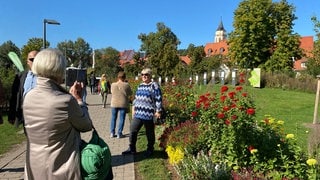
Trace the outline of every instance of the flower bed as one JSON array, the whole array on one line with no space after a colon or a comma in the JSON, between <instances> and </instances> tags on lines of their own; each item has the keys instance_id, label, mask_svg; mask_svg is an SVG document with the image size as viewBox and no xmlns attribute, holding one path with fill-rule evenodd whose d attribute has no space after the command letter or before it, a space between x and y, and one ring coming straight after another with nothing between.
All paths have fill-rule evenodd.
<instances>
[{"instance_id":1,"label":"flower bed","mask_svg":"<svg viewBox=\"0 0 320 180\"><path fill-rule=\"evenodd\" d=\"M255 119L255 107L254 102L241 85L231 89L227 86L222 86L219 92L206 93L202 95L195 95L191 86L182 87L164 87L164 93L165 103L168 116L161 135L159 137L160 145L165 148L171 162L182 179L250 179L254 178L259 179L316 179L318 166L316 159L308 157L297 144L294 134L285 134L283 130L284 122L272 117L268 116L261 120Z\"/></svg>"}]
</instances>

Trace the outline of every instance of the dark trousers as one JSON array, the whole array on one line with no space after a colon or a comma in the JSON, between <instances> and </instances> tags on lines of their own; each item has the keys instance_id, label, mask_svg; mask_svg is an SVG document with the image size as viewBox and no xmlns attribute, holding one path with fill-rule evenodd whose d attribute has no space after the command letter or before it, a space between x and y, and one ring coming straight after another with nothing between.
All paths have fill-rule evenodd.
<instances>
[{"instance_id":1,"label":"dark trousers","mask_svg":"<svg viewBox=\"0 0 320 180\"><path fill-rule=\"evenodd\" d=\"M153 120L147 120L133 119L131 122L130 128L130 132L129 143L131 150L136 151L136 147L137 137L138 133L143 125L144 125L146 131L146 135L148 143L147 146L147 150L152 151L154 150L155 138L155 126Z\"/></svg>"}]
</instances>

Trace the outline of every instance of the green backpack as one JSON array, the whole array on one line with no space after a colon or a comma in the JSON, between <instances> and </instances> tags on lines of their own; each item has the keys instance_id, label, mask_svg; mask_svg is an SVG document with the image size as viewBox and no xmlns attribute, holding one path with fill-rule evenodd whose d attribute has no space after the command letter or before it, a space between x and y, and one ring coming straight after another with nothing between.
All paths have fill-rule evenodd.
<instances>
[{"instance_id":1,"label":"green backpack","mask_svg":"<svg viewBox=\"0 0 320 180\"><path fill-rule=\"evenodd\" d=\"M112 179L113 175L112 173L111 158L111 154L110 150L108 146L104 141L104 140L100 138L96 130L94 129L93 131L91 140L87 143L86 142L82 140L82 143L80 148L81 152L81 170L82 178L85 180L103 180L107 178L108 176L108 179Z\"/></svg>"}]
</instances>

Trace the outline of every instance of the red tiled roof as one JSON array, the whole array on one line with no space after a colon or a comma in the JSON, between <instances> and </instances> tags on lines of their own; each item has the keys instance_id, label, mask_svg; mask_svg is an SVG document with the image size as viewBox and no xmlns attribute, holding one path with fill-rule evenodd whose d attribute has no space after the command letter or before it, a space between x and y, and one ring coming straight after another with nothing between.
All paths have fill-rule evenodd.
<instances>
[{"instance_id":1,"label":"red tiled roof","mask_svg":"<svg viewBox=\"0 0 320 180\"><path fill-rule=\"evenodd\" d=\"M186 64L189 65L191 62L191 58L190 60L189 56L180 56L180 60Z\"/></svg>"},{"instance_id":2,"label":"red tiled roof","mask_svg":"<svg viewBox=\"0 0 320 180\"><path fill-rule=\"evenodd\" d=\"M314 47L314 45L313 36L304 36L306 37L301 37L300 40L300 48L304 50L304 54L305 52L307 57L313 56L312 55L312 51Z\"/></svg>"},{"instance_id":3,"label":"red tiled roof","mask_svg":"<svg viewBox=\"0 0 320 180\"><path fill-rule=\"evenodd\" d=\"M294 70L298 70L297 71L301 70L305 70L305 67L301 64L307 62L307 57L312 57L312 51L314 47L314 45L313 36L305 36L300 38L300 47L303 51L305 53L306 57L302 57L301 59L296 59L294 62Z\"/></svg>"},{"instance_id":4,"label":"red tiled roof","mask_svg":"<svg viewBox=\"0 0 320 180\"><path fill-rule=\"evenodd\" d=\"M206 55L209 56L223 54L221 55L226 55L228 52L228 45L225 39L224 41L222 41L215 43L207 43L205 46L204 50Z\"/></svg>"},{"instance_id":5,"label":"red tiled roof","mask_svg":"<svg viewBox=\"0 0 320 180\"><path fill-rule=\"evenodd\" d=\"M125 50L121 52L120 53L119 62L120 66L123 66L125 64L134 64L134 60L133 57L135 53L134 50Z\"/></svg>"}]
</instances>

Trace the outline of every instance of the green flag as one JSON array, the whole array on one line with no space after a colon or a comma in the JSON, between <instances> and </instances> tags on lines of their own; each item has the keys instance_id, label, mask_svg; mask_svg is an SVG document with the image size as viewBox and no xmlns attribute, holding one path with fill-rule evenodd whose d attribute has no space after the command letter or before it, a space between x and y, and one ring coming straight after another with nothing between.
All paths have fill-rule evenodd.
<instances>
[{"instance_id":1,"label":"green flag","mask_svg":"<svg viewBox=\"0 0 320 180\"><path fill-rule=\"evenodd\" d=\"M8 55L11 60L18 69L20 72L24 71L24 68L17 54L16 53L11 51L11 52L8 53Z\"/></svg>"}]
</instances>

